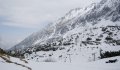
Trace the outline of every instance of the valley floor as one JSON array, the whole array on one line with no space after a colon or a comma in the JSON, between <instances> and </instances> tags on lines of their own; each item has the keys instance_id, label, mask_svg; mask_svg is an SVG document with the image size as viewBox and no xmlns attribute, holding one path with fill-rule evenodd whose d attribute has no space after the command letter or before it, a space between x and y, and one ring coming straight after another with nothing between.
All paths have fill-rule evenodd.
<instances>
[{"instance_id":1,"label":"valley floor","mask_svg":"<svg viewBox=\"0 0 120 70\"><path fill-rule=\"evenodd\" d=\"M16 62L20 64L21 64L21 65L18 65L11 63L7 63L4 59L0 58L0 70L31 70L27 68L25 68L28 67L29 67L33 70L120 70L120 56L115 57L109 58L98 60L93 62L83 63L66 63L52 62L46 62L48 63L44 62L40 62L28 61L28 63L24 63L26 62L19 60L21 59L11 57L10 60L14 62ZM115 63L106 63L106 61L113 60L113 59L117 59L118 61ZM27 66L25 67L24 66L20 66L23 65Z\"/></svg>"}]
</instances>

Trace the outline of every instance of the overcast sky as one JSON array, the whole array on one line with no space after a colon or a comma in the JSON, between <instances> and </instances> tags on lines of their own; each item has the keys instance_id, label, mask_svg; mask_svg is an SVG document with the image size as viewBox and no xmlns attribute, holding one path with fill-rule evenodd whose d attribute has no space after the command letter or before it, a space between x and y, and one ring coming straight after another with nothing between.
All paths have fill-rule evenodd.
<instances>
[{"instance_id":1,"label":"overcast sky","mask_svg":"<svg viewBox=\"0 0 120 70\"><path fill-rule=\"evenodd\" d=\"M94 2L98 2L101 0L0 0L0 36L2 40L2 44L7 45L9 47L13 46L14 45L19 42L32 33L37 31L44 27L47 23L53 22L57 20L57 19L61 17L71 9L77 8L81 8L86 6Z\"/></svg>"}]
</instances>

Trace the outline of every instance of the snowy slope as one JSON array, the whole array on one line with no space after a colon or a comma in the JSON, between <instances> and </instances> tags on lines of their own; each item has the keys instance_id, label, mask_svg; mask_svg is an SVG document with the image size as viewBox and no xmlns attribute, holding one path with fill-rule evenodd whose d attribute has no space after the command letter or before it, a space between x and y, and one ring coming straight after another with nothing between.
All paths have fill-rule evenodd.
<instances>
[{"instance_id":1,"label":"snowy slope","mask_svg":"<svg viewBox=\"0 0 120 70\"><path fill-rule=\"evenodd\" d=\"M114 23L111 23L111 21L107 21L112 24L108 25L110 26L103 25L106 23L104 23L105 21L103 20L99 23L102 23L98 26L97 26L90 28L92 27L86 27L88 28L84 27L83 29L79 30L77 30L81 28L82 27L78 28L74 29L75 30L68 31L68 33L62 37L65 39L62 40L62 44L61 44L57 41L53 43L57 43L56 44L58 43L58 45L51 45L51 47L51 48L47 47L43 46L36 46L36 48L33 47L29 49L36 50L34 53L34 50L32 54L28 54L28 53L25 55L27 59L37 61L42 62L48 59L49 59L54 62L70 62L74 63L79 62L79 63L84 62L88 62L100 59L101 55L100 57L100 50L104 50L101 52L110 51L120 51L120 42L117 41L120 40L120 30L117 29L118 26L115 26L119 23L118 22ZM105 39L109 37L113 39L111 40L107 40ZM95 54L95 58L94 60L94 55L92 54ZM90 40L86 40L89 38L90 38ZM55 48L58 50L53 50ZM111 29L111 25L113 26ZM52 48L52 47L54 46L54 48ZM119 27L120 29L120 26ZM104 30L105 29L107 30ZM44 47L46 48L43 48Z\"/></svg>"},{"instance_id":2,"label":"snowy slope","mask_svg":"<svg viewBox=\"0 0 120 70\"><path fill-rule=\"evenodd\" d=\"M120 66L119 68L120 62L120 57L111 57L113 58L108 58L100 60L94 62L84 63L69 63L71 64L67 63L62 64L64 63L55 63L57 62L53 63L48 63L40 62L42 63L31 61L29 59L28 64L22 63L25 65L31 67L32 70L41 70L39 69L44 70L57 70L55 69L60 70L81 70L79 69L86 70L120 70ZM17 65L10 63L6 63L1 57L0 60L0 69L3 70L29 70L25 68L18 65ZM115 63L106 63L106 61L110 60L114 60L112 59L117 59L119 60ZM21 63L23 62L21 60L20 62L18 58L13 58L11 59L15 59L11 61L17 60L15 61L18 63L22 62Z\"/></svg>"},{"instance_id":3,"label":"snowy slope","mask_svg":"<svg viewBox=\"0 0 120 70\"><path fill-rule=\"evenodd\" d=\"M119 66L120 64L119 62L115 63L111 64L113 63L109 64L107 64L104 62L110 59L117 59L115 58L119 59L120 59L119 57L115 57L113 58L111 58L98 61L94 62L87 63L75 64L71 64L65 63L67 64L57 63L40 63L30 64L31 68L33 65L33 70L39 70L39 68L40 68L44 70L57 70L55 69L60 70L81 70L79 69L86 70L119 70L120 68ZM38 66L39 64L39 67Z\"/></svg>"},{"instance_id":4,"label":"snowy slope","mask_svg":"<svg viewBox=\"0 0 120 70\"><path fill-rule=\"evenodd\" d=\"M0 55L0 69L3 70L31 70L24 66L26 63L25 63L19 59L17 58L9 57L9 58L6 56L2 56L3 57L8 59L9 60L11 61L9 62L8 63L5 59L1 58L1 57ZM13 64L13 62L14 62L14 63ZM23 65L23 66L22 67L22 65Z\"/></svg>"}]
</instances>

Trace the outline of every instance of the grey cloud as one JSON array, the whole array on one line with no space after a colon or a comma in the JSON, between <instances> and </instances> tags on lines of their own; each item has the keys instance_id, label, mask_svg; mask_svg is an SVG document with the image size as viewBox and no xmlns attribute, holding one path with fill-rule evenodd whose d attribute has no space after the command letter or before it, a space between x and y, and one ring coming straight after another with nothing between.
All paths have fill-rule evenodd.
<instances>
[{"instance_id":1,"label":"grey cloud","mask_svg":"<svg viewBox=\"0 0 120 70\"><path fill-rule=\"evenodd\" d=\"M1 23L4 25L12 26L23 27L30 27L30 28L32 27L33 28L38 26L38 24L41 24L46 21L51 22L55 21L56 20L62 16L66 13L71 9L78 7L83 7L93 2L98 1L96 0L83 0L85 1L81 0L0 0L0 16L4 16L8 18L5 19L7 20Z\"/></svg>"}]
</instances>

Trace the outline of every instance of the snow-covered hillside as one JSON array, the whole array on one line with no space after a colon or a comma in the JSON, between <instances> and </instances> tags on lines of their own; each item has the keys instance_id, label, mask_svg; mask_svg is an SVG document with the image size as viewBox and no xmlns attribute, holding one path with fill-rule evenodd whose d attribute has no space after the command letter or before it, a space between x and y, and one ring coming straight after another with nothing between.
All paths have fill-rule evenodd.
<instances>
[{"instance_id":1,"label":"snow-covered hillside","mask_svg":"<svg viewBox=\"0 0 120 70\"><path fill-rule=\"evenodd\" d=\"M42 61L63 62L68 62L72 63L77 62L81 63L82 62L89 62L101 59L102 58L117 56L120 51L120 0L103 0L99 3L94 3L87 7L83 8L78 8L74 9L69 12L63 17L54 23L49 24L47 27L42 30L38 32L34 33L21 42L10 49L11 51L15 53L13 54L19 56L20 54L25 56L26 59L31 60L42 62ZM108 53L106 56L106 52ZM112 54L112 56L109 55Z\"/></svg>"},{"instance_id":2,"label":"snow-covered hillside","mask_svg":"<svg viewBox=\"0 0 120 70\"><path fill-rule=\"evenodd\" d=\"M3 54L3 52L0 48L0 69L3 70L33 70L31 68L26 65L27 63L28 65L28 62L22 59L9 56L10 55L5 54L5 51Z\"/></svg>"},{"instance_id":3,"label":"snow-covered hillside","mask_svg":"<svg viewBox=\"0 0 120 70\"><path fill-rule=\"evenodd\" d=\"M59 20L54 23L51 24L51 23L45 28L42 30L36 33L34 33L18 44L12 48L13 50L16 46L16 48L21 49L25 48L26 47L31 47L33 45L39 44L45 41L50 39L51 41L53 37L54 38L57 38L63 36L65 35L63 34L67 34L67 32L72 30L78 27L89 26L89 25L92 26L95 24L100 24L99 21L101 21L103 19L112 21L113 23L118 21L119 23L120 13L120 1L118 0L102 0L101 2L96 4L96 3L90 5L90 6L83 8L77 8L72 10L63 17L59 19ZM104 25L108 25L110 23L106 21L105 22L105 23L109 23Z\"/></svg>"},{"instance_id":4,"label":"snow-covered hillside","mask_svg":"<svg viewBox=\"0 0 120 70\"><path fill-rule=\"evenodd\" d=\"M120 51L120 33L120 29L119 31L120 26L117 24L120 22L113 23L110 21L106 21L109 22L109 26L107 25L103 25L105 24L105 20L102 20L98 23L102 23L100 25L89 27L88 26L81 28L76 28L70 31L68 31L68 33L63 36L63 40L61 41L55 41L54 43L45 45L46 44L40 45L42 46L38 45L28 48L26 53L25 54L25 55L28 60L32 60L41 62L46 60L50 60L54 62L74 62L72 63L81 62L88 62L92 61L99 60L101 56L101 53L108 51L112 52L117 51L115 52ZM28 51L31 52L33 53L31 54L29 54Z\"/></svg>"}]
</instances>

